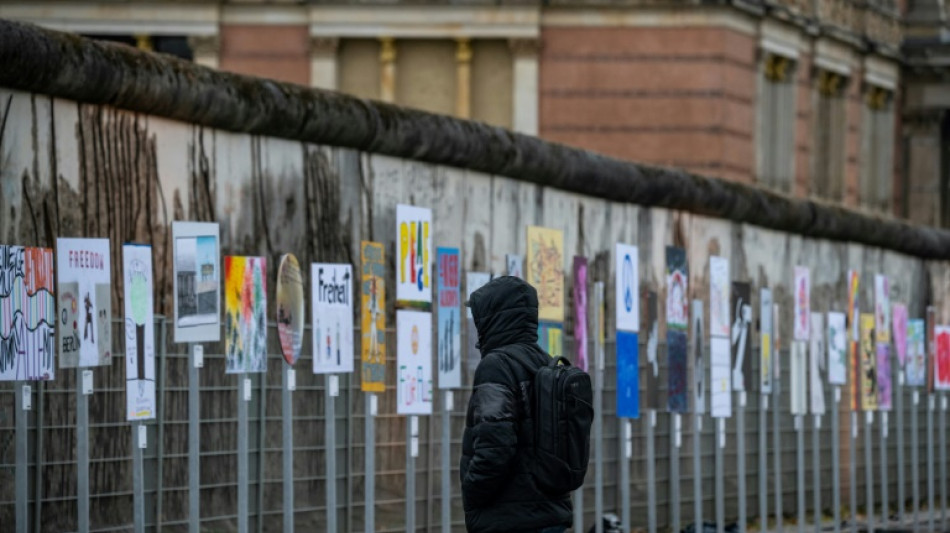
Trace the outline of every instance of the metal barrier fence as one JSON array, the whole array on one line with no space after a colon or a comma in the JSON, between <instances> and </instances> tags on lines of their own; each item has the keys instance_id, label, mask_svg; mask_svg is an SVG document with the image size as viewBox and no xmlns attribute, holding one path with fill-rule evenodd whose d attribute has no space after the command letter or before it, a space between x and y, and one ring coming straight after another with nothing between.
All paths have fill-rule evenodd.
<instances>
[{"instance_id":1,"label":"metal barrier fence","mask_svg":"<svg viewBox=\"0 0 950 533\"><path fill-rule=\"evenodd\" d=\"M157 318L157 419L147 423L148 443L145 453L145 521L147 530L186 531L188 518L188 345L174 344L166 319ZM911 389L896 387L895 408L888 420L889 434L883 454L875 420L872 459L874 513L879 514L885 487L891 512L910 518L915 494L922 510L928 508L928 481L935 483L936 528L947 531L946 494L946 414L946 397L935 398L934 434L934 469L928 466L928 397L922 394L915 406ZM77 528L75 371L59 368L55 381L35 384L29 422L29 518L32 531L71 531ZM90 522L92 531L131 530L133 522L132 427L124 418L124 364L115 360L111 366L95 369L95 391L89 401L90 489ZM237 427L238 375L226 375L222 344L205 343L205 367L200 371L201 527L211 532L237 528ZM693 415L684 415L677 479L671 478L672 415L658 411L655 434L655 487L647 486L647 425L652 418L647 411L634 423L630 467L630 503L633 530L648 527L648 492L656 496L655 516L659 530L694 522ZM251 531L278 531L282 529L281 364L275 327L269 326L268 373L251 376L254 392L249 406L249 523ZM312 374L309 330L297 369L297 388L293 395L295 525L303 531L326 531L325 377ZM357 374L341 375L340 396L335 402L336 441L331 448L336 464L338 526L341 531L364 531L364 399ZM376 532L405 531L406 477L406 417L396 415L395 387L379 395L379 414L376 418L375 483ZM798 516L796 428L789 410L789 394L784 390L767 409L768 527L773 527L777 486L787 526ZM759 518L758 463L761 395L749 393L744 417L745 472L738 472L736 418L729 419L723 459L725 518L731 522L739 516L739 477L746 479L745 514L750 525ZM420 417L420 451L415 463L415 523L417 532L441 530L440 453L442 395L435 395L434 415ZM616 418L616 371L613 342L608 339L603 396L603 510L620 514L621 421ZM866 513L866 456L862 436L851 450L848 386L842 390L838 448L843 520L855 512ZM0 384L0 529L10 531L14 522L14 387L9 382ZM812 438L806 438L805 503L809 522L816 502L823 517L832 516L832 425L826 421L817 432L820 484L814 493ZM713 420L705 415L700 436L701 507L706 523L715 519L714 457L716 452ZM452 486L452 529L464 530L457 466L469 388L457 392L451 416ZM593 457L583 496L585 531L595 522ZM387 376L395 375L395 334L389 329ZM475 363L464 355L463 382L470 383ZM122 348L122 323L116 320L113 348ZM907 421L916 408L919 420L916 440ZM856 484L850 482L850 455L856 455ZM666 369L661 363L660 397L665 399ZM826 405L836 408L832 389L826 388ZM777 442L771 428L777 412L780 430ZM787 350L779 360L788 381ZM573 354L572 339L565 337L565 354ZM912 486L913 468L920 477L916 491ZM776 452L781 458L781 471L773 469ZM850 507L852 490L857 495L858 509ZM815 430L809 415L806 435ZM646 386L641 370L641 397ZM863 413L859 435L865 431ZM898 435L904 440L899 454Z\"/></svg>"}]
</instances>

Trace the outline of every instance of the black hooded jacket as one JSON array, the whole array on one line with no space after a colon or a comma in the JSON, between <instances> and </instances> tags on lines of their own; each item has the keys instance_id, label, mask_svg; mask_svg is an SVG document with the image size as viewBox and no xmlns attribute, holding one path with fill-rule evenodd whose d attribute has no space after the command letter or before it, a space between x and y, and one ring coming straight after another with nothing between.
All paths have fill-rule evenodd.
<instances>
[{"instance_id":1,"label":"black hooded jacket","mask_svg":"<svg viewBox=\"0 0 950 533\"><path fill-rule=\"evenodd\" d=\"M482 359L475 372L472 397L469 401L463 438L460 475L467 530L471 532L526 532L552 526L570 526L572 519L572 506L569 494L550 495L543 492L536 486L529 469L533 453L533 436L529 397L534 371L549 361L549 356L538 346L538 300L536 290L520 278L505 276L493 280L472 294L469 302L477 330Z\"/></svg>"}]
</instances>

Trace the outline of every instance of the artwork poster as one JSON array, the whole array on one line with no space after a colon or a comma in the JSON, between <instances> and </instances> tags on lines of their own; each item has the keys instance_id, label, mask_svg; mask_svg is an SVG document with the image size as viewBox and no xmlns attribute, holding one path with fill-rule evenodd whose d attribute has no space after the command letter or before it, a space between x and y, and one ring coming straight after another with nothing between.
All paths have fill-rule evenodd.
<instances>
[{"instance_id":1,"label":"artwork poster","mask_svg":"<svg viewBox=\"0 0 950 533\"><path fill-rule=\"evenodd\" d=\"M302 348L305 323L304 285L301 270L296 257L292 254L284 254L280 260L277 277L277 289L276 304L277 326L279 341L283 357L288 364L293 366L299 358Z\"/></svg>"},{"instance_id":2,"label":"artwork poster","mask_svg":"<svg viewBox=\"0 0 950 533\"><path fill-rule=\"evenodd\" d=\"M383 245L377 242L361 241L361 284L360 288L361 308L361 391L366 392L384 392L386 373L386 320L385 305L386 301L385 274L385 254Z\"/></svg>"},{"instance_id":3,"label":"artwork poster","mask_svg":"<svg viewBox=\"0 0 950 533\"><path fill-rule=\"evenodd\" d=\"M57 238L56 257L57 287L56 291L58 323L56 329L58 339L61 368L104 366L111 363L112 349L112 311L110 243L108 239Z\"/></svg>"},{"instance_id":4,"label":"artwork poster","mask_svg":"<svg viewBox=\"0 0 950 533\"><path fill-rule=\"evenodd\" d=\"M563 231L535 226L528 226L527 231L527 240L526 279L538 291L539 305L539 320L553 322L562 322L564 318L564 268Z\"/></svg>"},{"instance_id":5,"label":"artwork poster","mask_svg":"<svg viewBox=\"0 0 950 533\"><path fill-rule=\"evenodd\" d=\"M908 319L907 338L907 361L905 367L905 381L908 386L915 387L922 387L926 384L927 368L927 357L925 341L925 321L922 319Z\"/></svg>"},{"instance_id":6,"label":"artwork poster","mask_svg":"<svg viewBox=\"0 0 950 533\"><path fill-rule=\"evenodd\" d=\"M706 382L704 340L704 330L703 301L694 298L691 308L691 355L693 383L693 408L695 413L703 415L706 411Z\"/></svg>"},{"instance_id":7,"label":"artwork poster","mask_svg":"<svg viewBox=\"0 0 950 533\"><path fill-rule=\"evenodd\" d=\"M311 263L311 292L312 318L313 374L333 374L353 372L355 351L354 344L354 290L352 268L351 264L319 263Z\"/></svg>"},{"instance_id":8,"label":"artwork poster","mask_svg":"<svg viewBox=\"0 0 950 533\"><path fill-rule=\"evenodd\" d=\"M127 421L154 419L156 411L154 309L153 293L154 279L151 245L125 244L122 249L124 294L126 377L126 417Z\"/></svg>"},{"instance_id":9,"label":"artwork poster","mask_svg":"<svg viewBox=\"0 0 950 533\"><path fill-rule=\"evenodd\" d=\"M461 331L461 316L460 253L458 248L439 247L437 251L437 297L438 307L437 322L438 326L437 337L437 348L438 374L437 384L440 389L456 389L462 386Z\"/></svg>"},{"instance_id":10,"label":"artwork poster","mask_svg":"<svg viewBox=\"0 0 950 533\"><path fill-rule=\"evenodd\" d=\"M675 413L688 413L688 385L687 332L682 330L667 328L668 360L669 369L668 374L668 411Z\"/></svg>"},{"instance_id":11,"label":"artwork poster","mask_svg":"<svg viewBox=\"0 0 950 533\"><path fill-rule=\"evenodd\" d=\"M399 305L415 307L427 310L431 307L432 295L431 272L432 250L431 235L432 209L400 204L396 208L396 233L397 255L396 278L396 300Z\"/></svg>"},{"instance_id":12,"label":"artwork poster","mask_svg":"<svg viewBox=\"0 0 950 533\"><path fill-rule=\"evenodd\" d=\"M877 358L876 346L874 341L875 315L870 313L862 313L860 317L860 332L861 336L860 347L860 381L861 409L867 411L873 411L877 410L878 387Z\"/></svg>"},{"instance_id":13,"label":"artwork poster","mask_svg":"<svg viewBox=\"0 0 950 533\"><path fill-rule=\"evenodd\" d=\"M794 329L793 336L794 340L803 341L807 342L810 338L810 331L809 331L811 306L810 308L810 275L808 267L796 266L794 272Z\"/></svg>"},{"instance_id":14,"label":"artwork poster","mask_svg":"<svg viewBox=\"0 0 950 533\"><path fill-rule=\"evenodd\" d=\"M763 287L760 291L760 361L759 380L760 392L763 394L771 394L773 390L772 384L773 370L772 340L773 338L773 308L772 293L770 289Z\"/></svg>"},{"instance_id":15,"label":"artwork poster","mask_svg":"<svg viewBox=\"0 0 950 533\"><path fill-rule=\"evenodd\" d=\"M226 256L224 260L225 284L225 330L226 372L230 374L257 373L266 372L267 326L266 309L267 287L266 259L262 257L242 256Z\"/></svg>"},{"instance_id":16,"label":"artwork poster","mask_svg":"<svg viewBox=\"0 0 950 533\"><path fill-rule=\"evenodd\" d=\"M827 317L828 325L827 329L828 335L827 341L828 349L828 382L833 385L843 385L847 384L848 368L848 351L849 337L846 322L846 314L839 312L828 312Z\"/></svg>"},{"instance_id":17,"label":"artwork poster","mask_svg":"<svg viewBox=\"0 0 950 533\"><path fill-rule=\"evenodd\" d=\"M711 415L716 418L730 418L732 414L731 356L731 345L728 337L715 336L711 339L710 366L710 397Z\"/></svg>"},{"instance_id":18,"label":"artwork poster","mask_svg":"<svg viewBox=\"0 0 950 533\"><path fill-rule=\"evenodd\" d=\"M30 381L53 380L55 376L57 339L56 335L57 309L54 286L54 252L50 249L9 245L0 245L0 381Z\"/></svg>"},{"instance_id":19,"label":"artwork poster","mask_svg":"<svg viewBox=\"0 0 950 533\"><path fill-rule=\"evenodd\" d=\"M619 330L617 334L616 348L617 352L617 416L623 418L639 418L640 408L639 390L638 345L638 333Z\"/></svg>"},{"instance_id":20,"label":"artwork poster","mask_svg":"<svg viewBox=\"0 0 950 533\"><path fill-rule=\"evenodd\" d=\"M506 275L524 279L524 261L523 256L516 254L506 254Z\"/></svg>"},{"instance_id":21,"label":"artwork poster","mask_svg":"<svg viewBox=\"0 0 950 533\"><path fill-rule=\"evenodd\" d=\"M616 276L615 291L616 329L631 332L637 332L640 324L640 312L638 304L639 280L638 248L635 246L618 243L615 246L615 266Z\"/></svg>"},{"instance_id":22,"label":"artwork poster","mask_svg":"<svg viewBox=\"0 0 950 533\"><path fill-rule=\"evenodd\" d=\"M710 336L729 338L731 329L730 316L730 288L728 259L716 256L711 256L709 261L710 277L710 293L709 297L710 313Z\"/></svg>"},{"instance_id":23,"label":"artwork poster","mask_svg":"<svg viewBox=\"0 0 950 533\"><path fill-rule=\"evenodd\" d=\"M888 411L892 410L893 404L893 392L890 344L883 342L877 342L876 347L877 367L878 409L882 411Z\"/></svg>"},{"instance_id":24,"label":"artwork poster","mask_svg":"<svg viewBox=\"0 0 950 533\"><path fill-rule=\"evenodd\" d=\"M666 246L666 321L668 329L675 329L684 332L688 329L689 314L688 265L685 249L678 247Z\"/></svg>"},{"instance_id":25,"label":"artwork poster","mask_svg":"<svg viewBox=\"0 0 950 533\"><path fill-rule=\"evenodd\" d=\"M950 326L942 325L938 325L935 329L935 377L934 382L935 390L943 391L950 390Z\"/></svg>"},{"instance_id":26,"label":"artwork poster","mask_svg":"<svg viewBox=\"0 0 950 533\"><path fill-rule=\"evenodd\" d=\"M433 396L432 367L432 313L413 310L398 310L396 314L397 358L397 413L405 415L425 415L432 414Z\"/></svg>"},{"instance_id":27,"label":"artwork poster","mask_svg":"<svg viewBox=\"0 0 950 533\"><path fill-rule=\"evenodd\" d=\"M877 274L874 281L875 289L875 338L876 342L885 342L889 343L891 339L890 333L891 329L891 307L889 293L889 281L886 275Z\"/></svg>"},{"instance_id":28,"label":"artwork poster","mask_svg":"<svg viewBox=\"0 0 950 533\"><path fill-rule=\"evenodd\" d=\"M649 290L643 290L641 294L641 306L644 312L640 315L643 321L642 330L647 336L646 348L644 353L645 361L644 370L645 374L646 394L644 401L644 407L650 409L660 409L660 371L659 356L658 301L657 292Z\"/></svg>"},{"instance_id":29,"label":"artwork poster","mask_svg":"<svg viewBox=\"0 0 950 533\"><path fill-rule=\"evenodd\" d=\"M903 372L907 357L907 335L908 313L907 307L902 304L896 303L891 306L892 316L892 334L893 342L899 365L899 370Z\"/></svg>"},{"instance_id":30,"label":"artwork poster","mask_svg":"<svg viewBox=\"0 0 950 533\"><path fill-rule=\"evenodd\" d=\"M825 402L824 385L826 377L826 360L827 356L826 347L824 315L818 312L811 312L810 324L811 338L809 344L809 366L810 382L808 386L810 394L810 411L812 415L823 415L826 409Z\"/></svg>"},{"instance_id":31,"label":"artwork poster","mask_svg":"<svg viewBox=\"0 0 950 533\"><path fill-rule=\"evenodd\" d=\"M552 357L564 356L563 343L563 323L540 321L538 329L538 342L541 348L545 351Z\"/></svg>"},{"instance_id":32,"label":"artwork poster","mask_svg":"<svg viewBox=\"0 0 950 533\"><path fill-rule=\"evenodd\" d=\"M176 343L197 342L215 342L220 340L221 330L220 307L221 278L219 224L207 222L185 222L177 221L172 223L173 259L173 289L174 339Z\"/></svg>"},{"instance_id":33,"label":"artwork poster","mask_svg":"<svg viewBox=\"0 0 950 533\"><path fill-rule=\"evenodd\" d=\"M734 391L752 391L753 376L751 360L752 356L752 339L753 319L750 284L746 282L733 282L731 290L732 302L731 307L732 311L731 346L733 356L732 365L732 386Z\"/></svg>"},{"instance_id":34,"label":"artwork poster","mask_svg":"<svg viewBox=\"0 0 950 533\"><path fill-rule=\"evenodd\" d=\"M803 415L807 414L808 406L807 385L808 349L808 341L793 340L791 344L790 371L790 410L792 415Z\"/></svg>"}]
</instances>

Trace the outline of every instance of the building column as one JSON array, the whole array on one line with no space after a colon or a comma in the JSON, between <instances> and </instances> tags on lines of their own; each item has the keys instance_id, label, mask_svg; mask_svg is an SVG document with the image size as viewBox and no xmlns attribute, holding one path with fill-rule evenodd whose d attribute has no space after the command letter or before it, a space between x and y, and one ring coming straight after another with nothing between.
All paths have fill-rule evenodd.
<instances>
[{"instance_id":1,"label":"building column","mask_svg":"<svg viewBox=\"0 0 950 533\"><path fill-rule=\"evenodd\" d=\"M539 39L522 39L509 39L509 45L512 52L513 62L513 90L512 107L513 111L512 124L512 129L517 132L537 136L539 127L538 114L539 95L538 90L538 76L539 68L538 63Z\"/></svg>"},{"instance_id":2,"label":"building column","mask_svg":"<svg viewBox=\"0 0 950 533\"><path fill-rule=\"evenodd\" d=\"M456 95L456 116L460 118L467 119L471 118L471 71L472 51L469 38L457 38L456 60L457 64Z\"/></svg>"},{"instance_id":3,"label":"building column","mask_svg":"<svg viewBox=\"0 0 950 533\"><path fill-rule=\"evenodd\" d=\"M946 226L950 221L947 215L950 210L943 204L950 195L941 179L941 139L940 130L942 114L939 110L928 109L907 113L903 116L904 156L906 161L905 192L905 215L913 223L937 226Z\"/></svg>"},{"instance_id":4,"label":"building column","mask_svg":"<svg viewBox=\"0 0 950 533\"><path fill-rule=\"evenodd\" d=\"M311 66L311 73L310 86L335 91L338 87L338 66L337 55L339 39L334 37L311 37L310 42Z\"/></svg>"},{"instance_id":5,"label":"building column","mask_svg":"<svg viewBox=\"0 0 950 533\"><path fill-rule=\"evenodd\" d=\"M203 35L201 36L188 36L188 43L192 51L194 62L199 65L216 69L219 67L220 46L220 38L216 35Z\"/></svg>"},{"instance_id":6,"label":"building column","mask_svg":"<svg viewBox=\"0 0 950 533\"><path fill-rule=\"evenodd\" d=\"M396 48L394 39L391 37L384 37L380 39L380 100L384 102L394 103L396 99Z\"/></svg>"}]
</instances>

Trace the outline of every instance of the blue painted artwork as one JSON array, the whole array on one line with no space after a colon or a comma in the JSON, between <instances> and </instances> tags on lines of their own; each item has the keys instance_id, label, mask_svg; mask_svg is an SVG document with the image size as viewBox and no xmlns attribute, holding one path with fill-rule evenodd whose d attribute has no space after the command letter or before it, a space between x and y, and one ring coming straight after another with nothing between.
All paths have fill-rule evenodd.
<instances>
[{"instance_id":1,"label":"blue painted artwork","mask_svg":"<svg viewBox=\"0 0 950 533\"><path fill-rule=\"evenodd\" d=\"M638 347L638 334L633 332L617 331L616 337L617 361L617 416L623 418L639 418L639 381L638 368L639 364Z\"/></svg>"}]
</instances>

